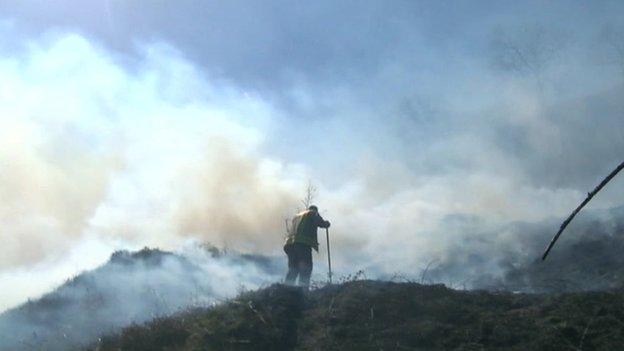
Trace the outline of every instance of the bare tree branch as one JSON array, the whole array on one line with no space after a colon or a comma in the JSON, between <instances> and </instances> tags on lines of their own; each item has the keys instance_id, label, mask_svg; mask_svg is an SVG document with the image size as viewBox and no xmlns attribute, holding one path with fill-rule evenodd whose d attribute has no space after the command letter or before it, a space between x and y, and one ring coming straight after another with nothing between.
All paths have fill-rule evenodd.
<instances>
[{"instance_id":1,"label":"bare tree branch","mask_svg":"<svg viewBox=\"0 0 624 351\"><path fill-rule=\"evenodd\" d=\"M307 186L306 188L306 192L304 197L301 201L304 207L304 209L307 209L312 203L317 193L317 188L313 185L311 181L309 181Z\"/></svg>"},{"instance_id":2,"label":"bare tree branch","mask_svg":"<svg viewBox=\"0 0 624 351\"><path fill-rule=\"evenodd\" d=\"M549 244L542 257L544 261L557 240L564 230L572 220L580 211L601 189L624 168L624 162L623 162L615 168L607 177L603 179L599 185L590 192L588 193L586 198L570 215L561 225L560 228Z\"/></svg>"}]
</instances>

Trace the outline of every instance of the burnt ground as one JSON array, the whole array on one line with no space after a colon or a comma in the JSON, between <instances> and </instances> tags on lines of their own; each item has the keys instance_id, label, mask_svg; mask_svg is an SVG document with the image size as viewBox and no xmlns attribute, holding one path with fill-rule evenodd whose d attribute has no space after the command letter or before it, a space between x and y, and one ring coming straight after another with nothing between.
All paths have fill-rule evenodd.
<instances>
[{"instance_id":1,"label":"burnt ground","mask_svg":"<svg viewBox=\"0 0 624 351\"><path fill-rule=\"evenodd\" d=\"M363 280L330 286L307 292L281 285L274 285L258 291L244 293L225 303L214 307L190 310L170 317L157 319L143 325L134 325L124 329L119 334L102 338L91 350L588 350L618 350L624 343L624 295L622 290L541 295L452 290L442 285L427 285Z\"/></svg>"}]
</instances>

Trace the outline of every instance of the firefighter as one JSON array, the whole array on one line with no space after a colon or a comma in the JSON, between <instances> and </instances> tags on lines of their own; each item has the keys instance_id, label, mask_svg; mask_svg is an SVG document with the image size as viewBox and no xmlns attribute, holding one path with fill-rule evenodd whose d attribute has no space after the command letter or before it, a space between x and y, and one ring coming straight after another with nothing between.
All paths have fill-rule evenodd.
<instances>
[{"instance_id":1,"label":"firefighter","mask_svg":"<svg viewBox=\"0 0 624 351\"><path fill-rule=\"evenodd\" d=\"M298 285L306 289L308 288L313 266L312 259L312 247L318 252L317 228L330 228L330 222L323 219L318 212L317 206L312 205L306 210L293 217L286 241L284 248L288 258L288 272L285 279L285 284L294 285L298 276Z\"/></svg>"}]
</instances>

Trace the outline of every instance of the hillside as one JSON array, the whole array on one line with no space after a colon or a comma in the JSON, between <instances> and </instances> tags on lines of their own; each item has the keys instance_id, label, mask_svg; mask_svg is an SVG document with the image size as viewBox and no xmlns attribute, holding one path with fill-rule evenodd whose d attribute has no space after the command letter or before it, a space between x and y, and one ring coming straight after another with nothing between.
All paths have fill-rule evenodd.
<instances>
[{"instance_id":1,"label":"hillside","mask_svg":"<svg viewBox=\"0 0 624 351\"><path fill-rule=\"evenodd\" d=\"M500 290L529 293L554 293L605 290L614 289L624 286L624 255L621 254L624 249L624 206L602 210L588 210L580 213L561 238L545 262L540 259L543 251L561 223L561 219L549 219L535 223L521 222L513 222L499 227L487 234L475 235L476 238L495 237L500 233L508 233L496 240L474 243L469 235L446 257L433 263L427 272L425 281L429 283L443 282L447 285L464 288L462 284L457 283L467 282L466 287L474 289Z\"/></svg>"},{"instance_id":2,"label":"hillside","mask_svg":"<svg viewBox=\"0 0 624 351\"><path fill-rule=\"evenodd\" d=\"M621 290L600 292L569 293L558 295L534 295L477 291L455 291L440 285L428 285L371 281L353 281L341 285L329 286L307 293L281 285L275 285L256 292L245 293L220 306L190 310L171 317L157 319L145 325L128 327L120 334L103 338L92 350L355 350L617 350L624 342L624 296Z\"/></svg>"},{"instance_id":3,"label":"hillside","mask_svg":"<svg viewBox=\"0 0 624 351\"><path fill-rule=\"evenodd\" d=\"M584 332L583 350L599 349L603 342L608 345L614 337L611 326L621 326L617 294L624 285L624 206L606 211L582 214L545 263L539 259L545 240L557 223L514 223L502 229L513 234L511 250L490 250L497 246L489 242L487 252L474 251L475 246L465 245L464 252L439 260L426 271L405 266L405 274L385 277L396 282L351 281L367 276L381 278L368 271L345 278L350 283L317 289L304 296L293 290L277 285L229 300L243 290L265 287L281 280L285 269L284 258L228 252L212 247L199 247L183 254L150 249L134 252L118 251L101 267L78 275L44 296L0 314L0 350L80 350L108 334L100 346L106 349L159 349L173 342L176 349L287 349L294 344L300 349L351 347L359 342L380 344L385 349L402 348L387 344L396 339L401 346L428 345L425 349L454 349L481 344L490 349L515 347L535 349L551 341L577 348ZM465 280L474 292L452 290L438 284ZM604 317L612 322L610 326L595 324ZM488 339L490 325L504 326L492 331L493 339ZM299 336L295 343L292 328L296 323ZM429 284L396 283L397 279ZM501 273L492 276L492 267L497 267ZM362 268L354 265L346 268L356 270Z\"/></svg>"},{"instance_id":4,"label":"hillside","mask_svg":"<svg viewBox=\"0 0 624 351\"><path fill-rule=\"evenodd\" d=\"M135 252L120 251L113 253L109 261L97 269L80 274L46 295L0 314L0 350L39 350L56 351L75 350L96 340L100 335L113 332L133 323L142 323L157 317L171 314L189 306L208 305L235 295L243 281L253 288L265 283L264 279L277 279L272 273L281 262L275 262L269 257L228 253L210 247L200 248L193 255L185 256L155 249L145 249Z\"/></svg>"}]
</instances>

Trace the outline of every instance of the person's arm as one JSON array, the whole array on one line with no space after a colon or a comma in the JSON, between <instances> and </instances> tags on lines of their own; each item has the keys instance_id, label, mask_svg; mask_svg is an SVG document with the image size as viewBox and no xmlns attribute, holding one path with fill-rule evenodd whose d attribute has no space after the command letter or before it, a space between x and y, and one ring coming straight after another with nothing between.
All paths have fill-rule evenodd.
<instances>
[{"instance_id":1,"label":"person's arm","mask_svg":"<svg viewBox=\"0 0 624 351\"><path fill-rule=\"evenodd\" d=\"M321 228L329 228L330 226L330 222L325 220L317 213L316 220L317 218L317 226Z\"/></svg>"}]
</instances>

